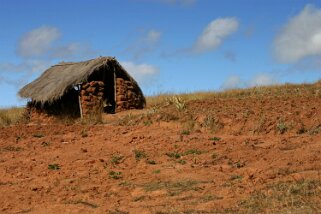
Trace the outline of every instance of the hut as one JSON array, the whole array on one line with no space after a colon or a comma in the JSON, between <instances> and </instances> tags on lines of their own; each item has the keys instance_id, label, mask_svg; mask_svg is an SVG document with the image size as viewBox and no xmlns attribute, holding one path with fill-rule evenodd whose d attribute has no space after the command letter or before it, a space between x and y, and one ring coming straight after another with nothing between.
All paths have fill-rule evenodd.
<instances>
[{"instance_id":1,"label":"hut","mask_svg":"<svg viewBox=\"0 0 321 214\"><path fill-rule=\"evenodd\" d=\"M38 78L25 86L19 91L19 95L23 98L29 98L30 100L27 105L27 109L31 112L44 113L51 115L67 115L75 117L85 117L102 112L111 113L119 112L124 110L144 108L146 101L141 89L137 83L119 63L114 57L101 57L87 61L60 63L51 67L47 70Z\"/></svg>"}]
</instances>

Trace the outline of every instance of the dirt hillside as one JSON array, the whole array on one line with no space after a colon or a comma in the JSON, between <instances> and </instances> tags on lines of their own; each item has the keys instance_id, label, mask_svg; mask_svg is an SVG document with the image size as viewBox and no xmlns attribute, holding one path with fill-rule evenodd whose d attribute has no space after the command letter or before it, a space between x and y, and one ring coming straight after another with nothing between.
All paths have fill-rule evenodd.
<instances>
[{"instance_id":1,"label":"dirt hillside","mask_svg":"<svg viewBox=\"0 0 321 214\"><path fill-rule=\"evenodd\" d=\"M277 213L281 212L306 213L318 213L321 209L321 81L319 83L308 85L289 85L229 91L221 93L204 93L174 96L170 95L148 98L148 107L140 111L128 111L113 115L106 115L96 124L68 120L52 122L35 121L0 127L0 213L190 213Z\"/></svg>"}]
</instances>

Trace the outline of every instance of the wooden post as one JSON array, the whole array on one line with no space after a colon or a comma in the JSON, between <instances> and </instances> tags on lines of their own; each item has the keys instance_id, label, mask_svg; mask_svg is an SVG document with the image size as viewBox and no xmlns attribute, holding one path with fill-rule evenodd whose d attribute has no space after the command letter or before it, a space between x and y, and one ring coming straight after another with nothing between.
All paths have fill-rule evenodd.
<instances>
[{"instance_id":1,"label":"wooden post","mask_svg":"<svg viewBox=\"0 0 321 214\"><path fill-rule=\"evenodd\" d=\"M114 111L116 112L117 104L117 90L116 87L117 87L116 83L117 85L116 80L116 71L114 66L114 73L113 71L114 75L114 102L115 100L114 109L115 107Z\"/></svg>"},{"instance_id":2,"label":"wooden post","mask_svg":"<svg viewBox=\"0 0 321 214\"><path fill-rule=\"evenodd\" d=\"M81 84L76 85L78 86L78 92L79 90L78 95L79 106L81 119L83 119L83 115L81 101Z\"/></svg>"}]
</instances>

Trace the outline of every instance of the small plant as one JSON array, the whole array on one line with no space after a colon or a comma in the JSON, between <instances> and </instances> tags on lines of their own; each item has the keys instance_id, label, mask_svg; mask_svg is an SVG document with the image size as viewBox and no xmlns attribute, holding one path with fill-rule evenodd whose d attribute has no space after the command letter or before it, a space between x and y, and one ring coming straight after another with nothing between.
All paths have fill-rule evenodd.
<instances>
[{"instance_id":1,"label":"small plant","mask_svg":"<svg viewBox=\"0 0 321 214\"><path fill-rule=\"evenodd\" d=\"M124 176L122 176L122 172L111 171L110 173L109 171L109 177L116 180L120 179Z\"/></svg>"},{"instance_id":2,"label":"small plant","mask_svg":"<svg viewBox=\"0 0 321 214\"><path fill-rule=\"evenodd\" d=\"M192 154L195 155L199 155L203 153L202 151L195 149L191 149L186 151L182 154L183 156Z\"/></svg>"},{"instance_id":3,"label":"small plant","mask_svg":"<svg viewBox=\"0 0 321 214\"><path fill-rule=\"evenodd\" d=\"M184 130L180 133L183 135L189 135L190 133L190 131L188 130Z\"/></svg>"},{"instance_id":4,"label":"small plant","mask_svg":"<svg viewBox=\"0 0 321 214\"><path fill-rule=\"evenodd\" d=\"M288 128L287 124L283 121L279 121L277 125L277 129L280 134L281 134L285 133L288 129Z\"/></svg>"},{"instance_id":5,"label":"small plant","mask_svg":"<svg viewBox=\"0 0 321 214\"><path fill-rule=\"evenodd\" d=\"M230 180L242 180L243 178L243 176L239 175L232 175L230 178Z\"/></svg>"},{"instance_id":6,"label":"small plant","mask_svg":"<svg viewBox=\"0 0 321 214\"><path fill-rule=\"evenodd\" d=\"M171 153L166 153L167 156L171 158L179 159L181 156L179 153L175 152Z\"/></svg>"},{"instance_id":7,"label":"small plant","mask_svg":"<svg viewBox=\"0 0 321 214\"><path fill-rule=\"evenodd\" d=\"M218 154L216 153L214 153L211 155L212 159L216 159L218 156Z\"/></svg>"},{"instance_id":8,"label":"small plant","mask_svg":"<svg viewBox=\"0 0 321 214\"><path fill-rule=\"evenodd\" d=\"M45 136L44 134L40 133L37 133L33 134L33 137L37 138L41 138Z\"/></svg>"},{"instance_id":9,"label":"small plant","mask_svg":"<svg viewBox=\"0 0 321 214\"><path fill-rule=\"evenodd\" d=\"M82 130L81 133L81 137L86 138L84 137L88 137L88 132L86 130Z\"/></svg>"},{"instance_id":10,"label":"small plant","mask_svg":"<svg viewBox=\"0 0 321 214\"><path fill-rule=\"evenodd\" d=\"M112 156L111 159L111 163L114 164L120 164L122 159L125 157L119 154L116 154Z\"/></svg>"},{"instance_id":11,"label":"small plant","mask_svg":"<svg viewBox=\"0 0 321 214\"><path fill-rule=\"evenodd\" d=\"M223 124L218 120L220 119L215 118L211 115L207 115L202 124L201 125L201 126L211 130L211 131L215 132L222 128L223 128Z\"/></svg>"},{"instance_id":12,"label":"small plant","mask_svg":"<svg viewBox=\"0 0 321 214\"><path fill-rule=\"evenodd\" d=\"M49 164L48 167L49 170L59 170L60 169L60 165L58 164Z\"/></svg>"},{"instance_id":13,"label":"small plant","mask_svg":"<svg viewBox=\"0 0 321 214\"><path fill-rule=\"evenodd\" d=\"M45 141L40 144L45 147L52 145L51 144L51 142Z\"/></svg>"},{"instance_id":14,"label":"small plant","mask_svg":"<svg viewBox=\"0 0 321 214\"><path fill-rule=\"evenodd\" d=\"M158 168L158 170L154 170L153 173L155 174L159 174L161 172Z\"/></svg>"},{"instance_id":15,"label":"small plant","mask_svg":"<svg viewBox=\"0 0 321 214\"><path fill-rule=\"evenodd\" d=\"M235 163L235 165L237 168L241 168L245 166L245 163L240 161L239 161Z\"/></svg>"},{"instance_id":16,"label":"small plant","mask_svg":"<svg viewBox=\"0 0 321 214\"><path fill-rule=\"evenodd\" d=\"M182 111L186 109L186 104L184 100L179 96L172 96L171 98L167 99L167 104L169 105L173 104L176 108L178 111Z\"/></svg>"},{"instance_id":17,"label":"small plant","mask_svg":"<svg viewBox=\"0 0 321 214\"><path fill-rule=\"evenodd\" d=\"M132 200L135 202L144 200L144 199L147 197L143 195L143 196L136 197Z\"/></svg>"},{"instance_id":18,"label":"small plant","mask_svg":"<svg viewBox=\"0 0 321 214\"><path fill-rule=\"evenodd\" d=\"M209 140L214 141L220 141L222 139L219 137L212 137L214 138L209 138Z\"/></svg>"},{"instance_id":19,"label":"small plant","mask_svg":"<svg viewBox=\"0 0 321 214\"><path fill-rule=\"evenodd\" d=\"M182 165L185 165L186 163L186 161L182 159L181 159L176 162Z\"/></svg>"},{"instance_id":20,"label":"small plant","mask_svg":"<svg viewBox=\"0 0 321 214\"><path fill-rule=\"evenodd\" d=\"M142 158L146 158L147 156L145 152L140 150L134 150L135 158L137 160L141 160Z\"/></svg>"},{"instance_id":21,"label":"small plant","mask_svg":"<svg viewBox=\"0 0 321 214\"><path fill-rule=\"evenodd\" d=\"M21 151L24 149L20 147L11 146L7 146L2 149L5 151L11 151L16 152Z\"/></svg>"},{"instance_id":22,"label":"small plant","mask_svg":"<svg viewBox=\"0 0 321 214\"><path fill-rule=\"evenodd\" d=\"M152 123L152 121L150 120L146 120L148 121L144 121L143 124L146 126L150 126Z\"/></svg>"},{"instance_id":23,"label":"small plant","mask_svg":"<svg viewBox=\"0 0 321 214\"><path fill-rule=\"evenodd\" d=\"M147 160L146 162L151 165L156 165L156 161L154 160Z\"/></svg>"}]
</instances>

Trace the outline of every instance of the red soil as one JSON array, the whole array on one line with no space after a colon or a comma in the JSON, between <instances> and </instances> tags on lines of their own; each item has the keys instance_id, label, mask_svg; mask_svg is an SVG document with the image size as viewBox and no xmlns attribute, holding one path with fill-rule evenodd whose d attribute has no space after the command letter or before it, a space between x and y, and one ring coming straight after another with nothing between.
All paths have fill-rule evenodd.
<instances>
[{"instance_id":1,"label":"red soil","mask_svg":"<svg viewBox=\"0 0 321 214\"><path fill-rule=\"evenodd\" d=\"M110 124L96 125L65 125L61 124L23 125L0 128L0 213L7 213L132 213L180 213L189 212L194 213L222 211L229 209L238 209L240 202L247 199L255 192L271 184L283 181L296 181L302 179L316 179L320 181L321 163L321 124L320 97L293 97L289 98L218 99L189 102L187 112L177 114L181 120L162 119L162 116L175 111L174 107L166 107L162 112L152 114L150 123L144 119L132 125L124 126L113 124L117 118L129 114L125 112L105 117ZM204 125L209 114L218 119L220 126L215 132ZM186 131L189 121L196 121L190 131ZM120 177L110 175L111 171L121 172ZM138 115L146 111L135 111L134 115ZM282 122L286 123L286 130L282 130ZM120 160L115 159L116 155L124 157ZM55 164L59 165L60 169L54 170Z\"/></svg>"}]
</instances>

